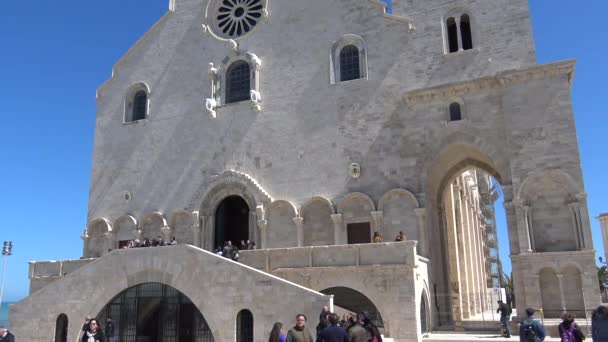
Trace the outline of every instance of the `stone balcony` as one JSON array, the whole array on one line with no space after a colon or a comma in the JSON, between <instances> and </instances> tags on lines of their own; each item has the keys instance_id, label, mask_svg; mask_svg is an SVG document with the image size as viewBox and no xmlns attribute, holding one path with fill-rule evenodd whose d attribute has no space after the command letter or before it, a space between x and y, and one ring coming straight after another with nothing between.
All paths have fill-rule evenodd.
<instances>
[{"instance_id":1,"label":"stone balcony","mask_svg":"<svg viewBox=\"0 0 608 342\"><path fill-rule=\"evenodd\" d=\"M404 265L415 268L419 262L427 260L419 257L416 252L417 241L405 241L403 242L371 243L367 244L318 246L285 248L256 250L248 250L239 252L241 262L251 267L270 273L282 269L335 267Z\"/></svg>"}]
</instances>

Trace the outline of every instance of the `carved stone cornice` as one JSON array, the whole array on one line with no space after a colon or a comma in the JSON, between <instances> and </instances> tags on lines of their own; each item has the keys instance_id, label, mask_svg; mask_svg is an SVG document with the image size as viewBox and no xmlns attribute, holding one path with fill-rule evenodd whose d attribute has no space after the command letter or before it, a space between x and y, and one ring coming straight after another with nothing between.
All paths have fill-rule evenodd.
<instances>
[{"instance_id":1,"label":"carved stone cornice","mask_svg":"<svg viewBox=\"0 0 608 342\"><path fill-rule=\"evenodd\" d=\"M429 103L443 101L451 98L464 96L473 93L486 93L495 90L503 89L513 84L521 83L532 80L544 79L561 75L567 75L569 83L572 84L576 61L574 60L567 60L554 63L533 66L525 68L500 72L493 76L481 78L473 80L441 85L429 88L416 90L404 94L403 98L406 103L411 105L422 103Z\"/></svg>"}]
</instances>

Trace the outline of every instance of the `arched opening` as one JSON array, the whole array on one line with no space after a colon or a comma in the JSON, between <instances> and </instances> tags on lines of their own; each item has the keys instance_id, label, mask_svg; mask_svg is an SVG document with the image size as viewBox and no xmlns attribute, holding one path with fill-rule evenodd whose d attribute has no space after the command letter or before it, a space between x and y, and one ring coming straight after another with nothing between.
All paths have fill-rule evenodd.
<instances>
[{"instance_id":1,"label":"arched opening","mask_svg":"<svg viewBox=\"0 0 608 342\"><path fill-rule=\"evenodd\" d=\"M192 342L213 342L214 338L208 325L198 308L183 294L174 288L160 283L146 283L129 288L112 299L96 317L101 322L106 322L109 317L115 322L115 336L117 341L139 341L160 342L169 341Z\"/></svg>"},{"instance_id":2,"label":"arched opening","mask_svg":"<svg viewBox=\"0 0 608 342\"><path fill-rule=\"evenodd\" d=\"M68 318L66 314L60 314L57 319L56 321L55 336L55 342L67 342L68 326Z\"/></svg>"},{"instance_id":3,"label":"arched opening","mask_svg":"<svg viewBox=\"0 0 608 342\"><path fill-rule=\"evenodd\" d=\"M443 240L445 247L443 258L446 269L452 318L456 321L465 320L487 320L487 317L493 317L490 311L496 303L488 303L488 290L494 288L503 288L503 269L499 249L507 246L499 245L496 205L502 205L502 190L497 174L479 164L465 162L450 171L441 185L441 192L439 198L440 218Z\"/></svg>"},{"instance_id":4,"label":"arched opening","mask_svg":"<svg viewBox=\"0 0 608 342\"><path fill-rule=\"evenodd\" d=\"M461 17L460 24L460 30L462 38L462 46L463 50L469 50L473 48L473 43L471 25L470 19L469 15L465 14L464 13Z\"/></svg>"},{"instance_id":5,"label":"arched opening","mask_svg":"<svg viewBox=\"0 0 608 342\"><path fill-rule=\"evenodd\" d=\"M420 315L421 333L424 334L430 332L428 318L428 313L429 309L426 297L423 293L421 297L420 310Z\"/></svg>"},{"instance_id":6,"label":"arched opening","mask_svg":"<svg viewBox=\"0 0 608 342\"><path fill-rule=\"evenodd\" d=\"M229 196L223 200L218 206L215 213L215 228L214 249L223 246L225 242L230 241L233 246L240 246L240 241L245 241L249 239L249 215L250 209L246 201L241 196Z\"/></svg>"},{"instance_id":7,"label":"arched opening","mask_svg":"<svg viewBox=\"0 0 608 342\"><path fill-rule=\"evenodd\" d=\"M352 45L347 45L341 50L340 55L340 81L347 81L361 78L360 67L360 61L359 50L356 46Z\"/></svg>"},{"instance_id":8,"label":"arched opening","mask_svg":"<svg viewBox=\"0 0 608 342\"><path fill-rule=\"evenodd\" d=\"M346 312L355 313L365 312L367 317L378 327L381 333L384 333L384 323L380 312L372 301L366 296L360 292L350 288L344 287L333 287L320 291L320 292L327 295L334 295L334 305Z\"/></svg>"},{"instance_id":9,"label":"arched opening","mask_svg":"<svg viewBox=\"0 0 608 342\"><path fill-rule=\"evenodd\" d=\"M237 316L236 323L236 332L237 342L253 342L253 315L250 310L244 309L239 312Z\"/></svg>"},{"instance_id":10,"label":"arched opening","mask_svg":"<svg viewBox=\"0 0 608 342\"><path fill-rule=\"evenodd\" d=\"M458 30L455 18L451 17L447 19L446 24L447 35L448 45L448 52L451 53L457 52L459 50L458 37Z\"/></svg>"},{"instance_id":11,"label":"arched opening","mask_svg":"<svg viewBox=\"0 0 608 342\"><path fill-rule=\"evenodd\" d=\"M550 268L544 268L539 273L539 287L542 289L540 294L541 298L541 303L543 310L543 314L545 318L559 318L561 315L563 310L561 300L560 285L558 277L554 270Z\"/></svg>"},{"instance_id":12,"label":"arched opening","mask_svg":"<svg viewBox=\"0 0 608 342\"><path fill-rule=\"evenodd\" d=\"M506 211L502 204L506 201L510 202L513 197L509 187L505 187L504 196L502 184L510 180L509 169L504 167L501 160L497 158L492 145L488 145L478 139L468 135L457 133L448 137L442 149L434 155L433 159L428 161L426 181L427 190L426 209L429 214L427 218L427 226L430 230L429 235L428 246L436 246L441 248L428 248L429 259L436 260L430 276L433 283L428 285L435 292L431 295L434 318L434 326L452 326L458 322L469 320L475 321L492 319L498 322L499 317L492 312L497 302L489 303L490 288L505 288L503 267L500 255L507 261L507 275L510 271L510 260L503 256L518 252L517 236L513 236L514 229L507 230L507 218L512 225L511 211ZM512 287L506 291L513 294Z\"/></svg>"},{"instance_id":13,"label":"arched opening","mask_svg":"<svg viewBox=\"0 0 608 342\"><path fill-rule=\"evenodd\" d=\"M233 63L228 69L226 75L226 103L231 103L248 100L250 99L251 83L251 71L249 63L241 60Z\"/></svg>"}]
</instances>

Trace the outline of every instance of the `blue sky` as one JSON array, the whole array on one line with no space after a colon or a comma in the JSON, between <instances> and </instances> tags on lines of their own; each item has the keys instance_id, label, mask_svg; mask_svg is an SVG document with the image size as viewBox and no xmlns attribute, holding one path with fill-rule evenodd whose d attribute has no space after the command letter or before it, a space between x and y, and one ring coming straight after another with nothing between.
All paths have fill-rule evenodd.
<instances>
[{"instance_id":1,"label":"blue sky","mask_svg":"<svg viewBox=\"0 0 608 342\"><path fill-rule=\"evenodd\" d=\"M98 1L66 0L60 1L33 0L29 1L7 1L0 12L0 38L2 43L0 89L0 139L2 165L0 169L0 206L2 213L0 240L14 241L14 255L8 258L4 300L13 301L23 298L28 292L28 261L74 259L82 255L81 233L85 228L95 112L95 89L110 76L112 66L127 50L167 9L169 0L110 0ZM605 156L607 124L603 101L608 93L606 60L608 45L603 44L608 33L603 15L608 11L608 2L599 0L585 1L585 6L570 0L531 0L534 31L539 64L576 57L578 64L573 90L575 112L591 217L608 210L608 183L604 180L603 171L608 169L608 160ZM598 222L591 218L596 249L603 251ZM501 248L502 259L508 262L508 248ZM501 237L502 246L506 246L506 234Z\"/></svg>"}]
</instances>

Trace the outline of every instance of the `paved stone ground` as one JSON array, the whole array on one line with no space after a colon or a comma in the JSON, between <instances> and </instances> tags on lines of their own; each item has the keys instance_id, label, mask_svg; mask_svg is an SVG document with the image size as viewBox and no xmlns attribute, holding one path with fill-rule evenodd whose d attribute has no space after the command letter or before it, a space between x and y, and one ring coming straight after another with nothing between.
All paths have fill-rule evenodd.
<instances>
[{"instance_id":1,"label":"paved stone ground","mask_svg":"<svg viewBox=\"0 0 608 342\"><path fill-rule=\"evenodd\" d=\"M434 333L423 338L423 341L434 342L460 341L479 342L492 342L515 341L519 341L519 336L513 336L510 338L504 338L499 335L495 334L465 334L443 333ZM560 341L560 338L546 338L545 341L547 342ZM591 342L591 339L586 339L586 341Z\"/></svg>"}]
</instances>

